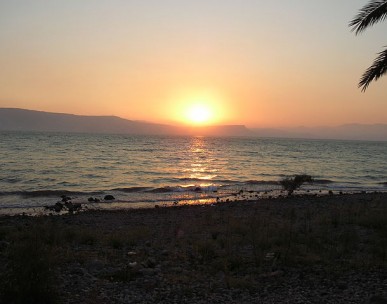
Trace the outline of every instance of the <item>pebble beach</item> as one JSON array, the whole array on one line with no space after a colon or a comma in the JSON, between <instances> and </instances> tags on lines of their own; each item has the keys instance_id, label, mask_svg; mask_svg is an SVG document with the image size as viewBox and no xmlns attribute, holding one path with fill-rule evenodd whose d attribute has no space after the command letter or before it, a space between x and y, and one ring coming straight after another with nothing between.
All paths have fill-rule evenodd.
<instances>
[{"instance_id":1,"label":"pebble beach","mask_svg":"<svg viewBox=\"0 0 387 304\"><path fill-rule=\"evenodd\" d=\"M24 296L31 303L387 303L387 193L364 193L314 197L305 195L205 205L111 211L91 211L58 216L4 216L0 218L1 303L23 303Z\"/></svg>"}]
</instances>

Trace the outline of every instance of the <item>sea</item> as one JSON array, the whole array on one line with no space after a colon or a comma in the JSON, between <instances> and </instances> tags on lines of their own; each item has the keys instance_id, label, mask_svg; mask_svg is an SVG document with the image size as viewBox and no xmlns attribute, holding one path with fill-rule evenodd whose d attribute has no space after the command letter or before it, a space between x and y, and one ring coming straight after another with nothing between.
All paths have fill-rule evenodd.
<instances>
[{"instance_id":1,"label":"sea","mask_svg":"<svg viewBox=\"0 0 387 304\"><path fill-rule=\"evenodd\" d=\"M307 174L313 176L314 182L303 186L294 194L324 195L335 193L387 191L387 142L264 138L240 137L162 136L151 136L18 132L0 132L0 214L43 214L54 211L46 208L66 199L82 206L82 210L93 209L117 209L171 206L189 204L210 204L235 200L258 200L262 198L284 195L279 180L299 174ZM104 200L107 195L113 196L115 200Z\"/></svg>"}]
</instances>

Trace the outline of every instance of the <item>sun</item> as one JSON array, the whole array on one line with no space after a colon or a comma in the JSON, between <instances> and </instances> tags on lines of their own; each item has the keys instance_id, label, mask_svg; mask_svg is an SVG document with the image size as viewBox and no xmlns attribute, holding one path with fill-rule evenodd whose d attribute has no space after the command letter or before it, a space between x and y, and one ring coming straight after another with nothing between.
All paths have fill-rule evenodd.
<instances>
[{"instance_id":1,"label":"sun","mask_svg":"<svg viewBox=\"0 0 387 304\"><path fill-rule=\"evenodd\" d=\"M213 114L209 106L202 104L194 104L190 106L189 106L186 111L186 117L187 119L190 123L198 125L205 124L211 121Z\"/></svg>"}]
</instances>

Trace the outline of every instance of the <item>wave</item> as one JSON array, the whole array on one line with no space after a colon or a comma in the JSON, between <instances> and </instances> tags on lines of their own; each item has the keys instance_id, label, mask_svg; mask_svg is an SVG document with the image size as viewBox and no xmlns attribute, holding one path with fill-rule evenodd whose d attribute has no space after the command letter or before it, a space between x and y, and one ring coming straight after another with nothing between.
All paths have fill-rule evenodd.
<instances>
[{"instance_id":1,"label":"wave","mask_svg":"<svg viewBox=\"0 0 387 304\"><path fill-rule=\"evenodd\" d=\"M314 179L313 182L317 184L331 184L336 182L328 179Z\"/></svg>"},{"instance_id":2,"label":"wave","mask_svg":"<svg viewBox=\"0 0 387 304\"><path fill-rule=\"evenodd\" d=\"M119 188L112 189L111 191L116 191L128 193L142 192L147 191L153 188L149 187L142 187L138 186L138 187Z\"/></svg>"},{"instance_id":3,"label":"wave","mask_svg":"<svg viewBox=\"0 0 387 304\"><path fill-rule=\"evenodd\" d=\"M147 192L154 193L163 193L184 192L216 192L218 188L218 186L214 185L198 186L194 185L190 185L188 186L178 186L172 187L168 186L157 188L152 189L147 191Z\"/></svg>"},{"instance_id":4,"label":"wave","mask_svg":"<svg viewBox=\"0 0 387 304\"><path fill-rule=\"evenodd\" d=\"M29 191L0 191L0 197L13 196L20 196L24 198L55 197L60 197L64 195L71 197L78 196L88 196L101 195L113 192L119 192L128 194L142 193L157 194L168 193L189 192L193 193L202 192L219 192L229 191L226 189L243 188L247 188L252 187L253 189L262 187L267 188L273 187L273 189L278 187L280 184L278 180L250 180L240 181L223 179L215 180L205 180L198 178L179 178L179 182L193 182L186 185L176 185L169 185L158 187L141 186L116 188L85 191L57 190L46 190L48 189ZM364 185L355 181L343 183L341 183L328 179L314 179L314 185L328 185L332 188L350 188L348 189L370 187L370 185ZM378 182L379 187L387 187L387 182Z\"/></svg>"},{"instance_id":5,"label":"wave","mask_svg":"<svg viewBox=\"0 0 387 304\"><path fill-rule=\"evenodd\" d=\"M277 181L273 181L257 180L249 180L244 182L243 183L243 184L252 185L277 185L280 183Z\"/></svg>"}]
</instances>

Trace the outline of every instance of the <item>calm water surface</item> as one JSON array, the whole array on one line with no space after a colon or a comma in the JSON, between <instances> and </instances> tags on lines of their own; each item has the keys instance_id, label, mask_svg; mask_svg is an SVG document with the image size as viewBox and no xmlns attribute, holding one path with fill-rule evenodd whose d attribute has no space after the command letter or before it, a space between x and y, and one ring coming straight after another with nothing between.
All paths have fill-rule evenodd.
<instances>
[{"instance_id":1,"label":"calm water surface","mask_svg":"<svg viewBox=\"0 0 387 304\"><path fill-rule=\"evenodd\" d=\"M278 181L285 176L304 173L312 175L316 179L315 183L307 188L315 191L319 190L356 191L387 190L387 142L376 142L282 139L148 136L35 133L0 132L0 213L31 208L40 208L45 205L55 203L61 194L67 194L76 201L85 203L90 196L102 198L106 194L112 194L118 199L112 203L97 204L102 208L137 207L144 204L155 204L172 203L176 201L195 202L225 197L238 190L263 192L279 189Z\"/></svg>"}]
</instances>

